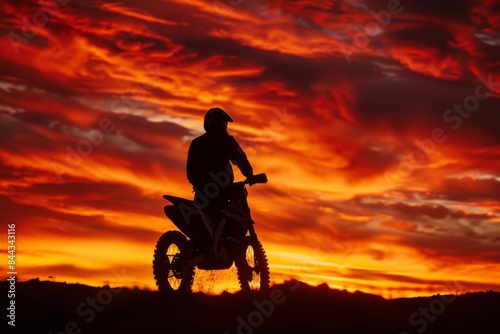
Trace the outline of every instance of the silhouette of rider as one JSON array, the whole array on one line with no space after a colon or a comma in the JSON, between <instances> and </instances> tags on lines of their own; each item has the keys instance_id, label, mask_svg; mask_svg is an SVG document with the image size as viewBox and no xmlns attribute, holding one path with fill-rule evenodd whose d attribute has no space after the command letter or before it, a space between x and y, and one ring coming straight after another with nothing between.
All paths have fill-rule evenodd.
<instances>
[{"instance_id":1,"label":"silhouette of rider","mask_svg":"<svg viewBox=\"0 0 500 334\"><path fill-rule=\"evenodd\" d=\"M186 170L188 180L193 186L195 194L195 202L197 206L202 208L208 215L212 217L221 211L227 205L230 194L228 190L234 180L234 176L231 163L235 164L246 178L251 178L253 174L253 169L248 160L246 155L234 137L229 135L227 131L228 122L233 122L232 118L222 109L217 107L209 109L204 118L204 128L206 133L194 139L189 147Z\"/></svg>"}]
</instances>

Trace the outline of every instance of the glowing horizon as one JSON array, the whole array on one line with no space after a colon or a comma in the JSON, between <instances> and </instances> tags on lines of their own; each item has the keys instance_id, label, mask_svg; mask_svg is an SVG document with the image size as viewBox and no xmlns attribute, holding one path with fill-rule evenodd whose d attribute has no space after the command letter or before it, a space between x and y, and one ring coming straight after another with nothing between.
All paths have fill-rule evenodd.
<instances>
[{"instance_id":1,"label":"glowing horizon","mask_svg":"<svg viewBox=\"0 0 500 334\"><path fill-rule=\"evenodd\" d=\"M228 128L247 153L256 173L266 172L270 183L249 188L249 200L258 235L268 254L272 284L295 278L307 283L387 295L395 290L408 297L449 291L449 282L466 291L500 290L500 155L499 119L500 83L498 56L500 22L492 3L472 0L434 4L403 1L264 1L216 2L198 0L139 2L128 0L118 2L44 1L5 2L0 41L0 134L0 207L4 222L17 224L18 280L37 278L97 285L114 284L155 289L150 261L158 237L175 226L163 215L164 193L189 198L193 195L184 173L189 141L203 132L202 117L211 106L223 107L235 121Z\"/></svg>"}]
</instances>

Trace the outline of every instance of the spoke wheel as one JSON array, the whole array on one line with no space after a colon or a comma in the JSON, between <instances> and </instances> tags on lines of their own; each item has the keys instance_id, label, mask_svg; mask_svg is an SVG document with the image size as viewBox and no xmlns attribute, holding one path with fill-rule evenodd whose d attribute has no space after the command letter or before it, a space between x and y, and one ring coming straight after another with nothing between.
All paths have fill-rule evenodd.
<instances>
[{"instance_id":1,"label":"spoke wheel","mask_svg":"<svg viewBox=\"0 0 500 334\"><path fill-rule=\"evenodd\" d=\"M189 245L186 237L178 231L168 231L162 235L158 241L154 252L153 263L153 272L155 281L159 291L170 293L190 293L194 277L194 267L184 268L181 262L187 258Z\"/></svg>"},{"instance_id":2,"label":"spoke wheel","mask_svg":"<svg viewBox=\"0 0 500 334\"><path fill-rule=\"evenodd\" d=\"M246 236L243 241L242 253L240 253L236 262L239 282L242 290L245 291L263 291L269 289L270 274L266 255L261 243L256 239L249 236Z\"/></svg>"}]
</instances>

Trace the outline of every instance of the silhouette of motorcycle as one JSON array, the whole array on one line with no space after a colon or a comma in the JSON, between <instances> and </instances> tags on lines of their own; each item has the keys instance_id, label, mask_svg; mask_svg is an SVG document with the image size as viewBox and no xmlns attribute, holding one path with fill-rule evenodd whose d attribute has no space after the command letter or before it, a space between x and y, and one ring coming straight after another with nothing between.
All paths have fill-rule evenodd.
<instances>
[{"instance_id":1,"label":"silhouette of motorcycle","mask_svg":"<svg viewBox=\"0 0 500 334\"><path fill-rule=\"evenodd\" d=\"M153 272L158 290L169 293L191 293L195 272L195 267L202 270L221 270L230 269L234 264L237 269L238 280L243 291L260 291L268 289L270 277L268 263L264 249L256 234L248 205L246 184L267 183L267 175L262 173L240 182L236 182L228 187L229 203L217 219L210 219L203 210L198 209L193 201L169 195L162 196L173 204L165 206L164 211L166 215L180 231L175 230L165 232L158 240L155 248L153 262ZM236 226L239 226L242 237L237 239L225 232Z\"/></svg>"}]
</instances>

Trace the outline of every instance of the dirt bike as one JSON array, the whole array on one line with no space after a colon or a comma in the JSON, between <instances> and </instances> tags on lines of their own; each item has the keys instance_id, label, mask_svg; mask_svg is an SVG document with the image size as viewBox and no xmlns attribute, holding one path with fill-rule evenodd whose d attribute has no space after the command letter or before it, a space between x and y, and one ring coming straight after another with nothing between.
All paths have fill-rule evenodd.
<instances>
[{"instance_id":1,"label":"dirt bike","mask_svg":"<svg viewBox=\"0 0 500 334\"><path fill-rule=\"evenodd\" d=\"M196 268L203 270L224 270L236 266L239 283L243 291L262 291L269 288L270 273L264 248L258 239L251 216L247 200L248 192L246 188L246 184L267 183L267 177L265 173L256 175L249 179L231 184L228 188L228 204L217 217L210 217L194 201L169 195L162 196L173 204L165 206L164 211L166 215L180 231L175 230L165 232L157 242L153 259L153 275L159 291L170 293L191 293ZM236 238L232 235L224 232L238 225L240 237Z\"/></svg>"}]
</instances>

